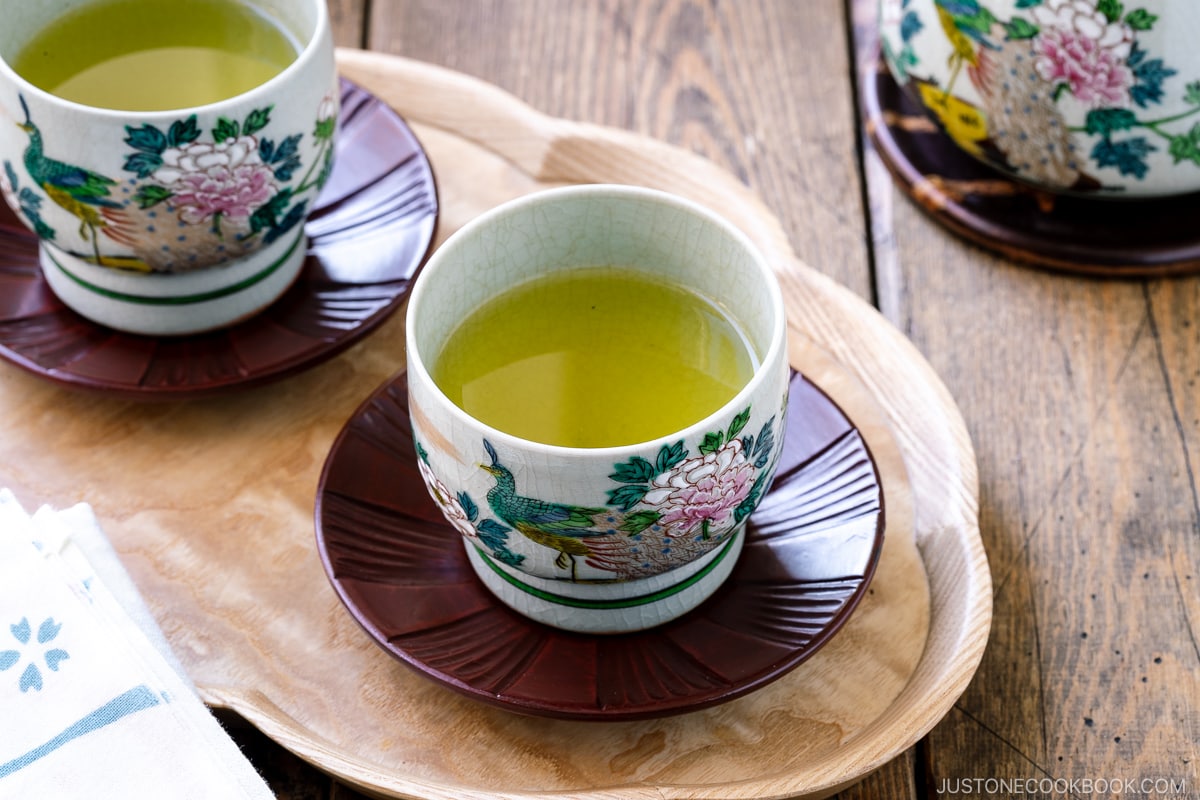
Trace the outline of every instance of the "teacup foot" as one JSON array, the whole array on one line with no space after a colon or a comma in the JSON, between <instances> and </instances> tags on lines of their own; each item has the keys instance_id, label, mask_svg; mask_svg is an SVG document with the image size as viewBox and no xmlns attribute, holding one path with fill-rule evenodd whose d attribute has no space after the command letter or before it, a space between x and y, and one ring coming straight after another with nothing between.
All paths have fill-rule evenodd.
<instances>
[{"instance_id":1,"label":"teacup foot","mask_svg":"<svg viewBox=\"0 0 1200 800\"><path fill-rule=\"evenodd\" d=\"M68 307L92 321L120 331L146 335L188 335L223 328L251 316L273 303L293 284L302 269L306 255L305 238L302 231L293 236L280 239L243 258L226 265L182 273L141 273L95 264L45 243L40 246L40 262L45 279L57 297Z\"/></svg>"},{"instance_id":2,"label":"teacup foot","mask_svg":"<svg viewBox=\"0 0 1200 800\"><path fill-rule=\"evenodd\" d=\"M591 634L625 633L649 629L683 616L709 598L730 575L744 545L745 529L743 525L728 537L727 541L696 561L665 573L630 581L597 583L550 580L536 577L509 567L486 555L471 541L463 540L470 563L483 584L504 604L530 619L563 630Z\"/></svg>"}]
</instances>

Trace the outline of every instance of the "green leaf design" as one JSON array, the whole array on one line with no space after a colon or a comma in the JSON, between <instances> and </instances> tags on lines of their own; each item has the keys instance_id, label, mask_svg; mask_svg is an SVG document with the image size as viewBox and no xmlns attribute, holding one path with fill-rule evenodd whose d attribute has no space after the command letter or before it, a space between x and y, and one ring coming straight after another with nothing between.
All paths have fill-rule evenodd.
<instances>
[{"instance_id":1,"label":"green leaf design","mask_svg":"<svg viewBox=\"0 0 1200 800\"><path fill-rule=\"evenodd\" d=\"M23 207L34 211L40 210L42 203L42 198L38 195L29 187L22 187L18 195L18 200Z\"/></svg>"},{"instance_id":2,"label":"green leaf design","mask_svg":"<svg viewBox=\"0 0 1200 800\"><path fill-rule=\"evenodd\" d=\"M319 189L324 187L332 173L333 165L333 151L331 147L325 151L323 163L321 170L316 180L316 184Z\"/></svg>"},{"instance_id":3,"label":"green leaf design","mask_svg":"<svg viewBox=\"0 0 1200 800\"><path fill-rule=\"evenodd\" d=\"M1088 134L1107 136L1113 132L1131 129L1138 124L1136 115L1131 110L1120 108L1101 108L1089 111L1086 118L1085 127Z\"/></svg>"},{"instance_id":4,"label":"green leaf design","mask_svg":"<svg viewBox=\"0 0 1200 800\"><path fill-rule=\"evenodd\" d=\"M1188 133L1171 137L1169 148L1169 152L1176 164L1186 160L1192 161L1200 166L1200 123L1196 123Z\"/></svg>"},{"instance_id":5,"label":"green leaf design","mask_svg":"<svg viewBox=\"0 0 1200 800\"><path fill-rule=\"evenodd\" d=\"M169 147L180 147L195 141L200 135L196 115L192 115L185 120L179 120L171 124L167 137Z\"/></svg>"},{"instance_id":6,"label":"green leaf design","mask_svg":"<svg viewBox=\"0 0 1200 800\"><path fill-rule=\"evenodd\" d=\"M269 158L263 158L270 163L279 163L294 158L298 153L301 134L295 134L284 139L277 148L273 149ZM266 144L268 140L264 140L264 145Z\"/></svg>"},{"instance_id":7,"label":"green leaf design","mask_svg":"<svg viewBox=\"0 0 1200 800\"><path fill-rule=\"evenodd\" d=\"M419 441L415 443L415 448L419 458L427 464L428 464L428 453L420 443Z\"/></svg>"},{"instance_id":8,"label":"green leaf design","mask_svg":"<svg viewBox=\"0 0 1200 800\"><path fill-rule=\"evenodd\" d=\"M709 432L705 437L698 449L701 454L706 455L718 452L721 448L724 442L724 435L720 432Z\"/></svg>"},{"instance_id":9,"label":"green leaf design","mask_svg":"<svg viewBox=\"0 0 1200 800\"><path fill-rule=\"evenodd\" d=\"M147 209L167 200L175 194L172 191L162 186L151 184L140 187L134 197L134 199L140 209Z\"/></svg>"},{"instance_id":10,"label":"green leaf design","mask_svg":"<svg viewBox=\"0 0 1200 800\"><path fill-rule=\"evenodd\" d=\"M628 514L624 519L619 529L626 532L632 536L640 533L656 523L661 519L661 515L658 511L650 510L643 510Z\"/></svg>"},{"instance_id":11,"label":"green leaf design","mask_svg":"<svg viewBox=\"0 0 1200 800\"><path fill-rule=\"evenodd\" d=\"M749 405L745 410L737 415L732 421L726 434L726 440L731 441L741 432L750 419L751 411Z\"/></svg>"},{"instance_id":12,"label":"green leaf design","mask_svg":"<svg viewBox=\"0 0 1200 800\"><path fill-rule=\"evenodd\" d=\"M274 152L271 163L279 164L274 171L277 179L282 182L290 181L296 169L301 167L301 159L299 155L299 143L302 137L300 133L286 138Z\"/></svg>"},{"instance_id":13,"label":"green leaf design","mask_svg":"<svg viewBox=\"0 0 1200 800\"><path fill-rule=\"evenodd\" d=\"M608 503L622 511L628 512L645 497L649 487L644 485L624 484L614 489L608 490Z\"/></svg>"},{"instance_id":14,"label":"green leaf design","mask_svg":"<svg viewBox=\"0 0 1200 800\"><path fill-rule=\"evenodd\" d=\"M314 138L319 141L328 140L332 138L335 133L337 117L330 117L323 120L318 120L313 133Z\"/></svg>"},{"instance_id":15,"label":"green leaf design","mask_svg":"<svg viewBox=\"0 0 1200 800\"><path fill-rule=\"evenodd\" d=\"M524 556L513 553L507 547L508 538L507 534L511 529L490 518L486 518L476 526L476 530L482 543L490 549L493 557L500 562L516 567L522 563Z\"/></svg>"},{"instance_id":16,"label":"green leaf design","mask_svg":"<svg viewBox=\"0 0 1200 800\"><path fill-rule=\"evenodd\" d=\"M614 472L608 477L618 482L636 484L645 483L651 480L656 474L654 465L644 458L635 455L628 462L614 465Z\"/></svg>"},{"instance_id":17,"label":"green leaf design","mask_svg":"<svg viewBox=\"0 0 1200 800\"><path fill-rule=\"evenodd\" d=\"M506 548L502 550L493 551L493 557L500 562L517 568L525 559L524 555L514 554Z\"/></svg>"},{"instance_id":18,"label":"green leaf design","mask_svg":"<svg viewBox=\"0 0 1200 800\"><path fill-rule=\"evenodd\" d=\"M499 537L504 541L508 540L506 534L512 529L502 525L502 524L491 518L487 518L480 522L477 529L482 534L494 537Z\"/></svg>"},{"instance_id":19,"label":"green leaf design","mask_svg":"<svg viewBox=\"0 0 1200 800\"><path fill-rule=\"evenodd\" d=\"M160 155L148 152L139 151L127 156L124 166L124 170L135 173L140 179L147 179L164 164Z\"/></svg>"},{"instance_id":20,"label":"green leaf design","mask_svg":"<svg viewBox=\"0 0 1200 800\"><path fill-rule=\"evenodd\" d=\"M237 139L240 133L240 126L238 122L228 119L224 117L220 117L212 132L213 139L217 142L223 142L229 139Z\"/></svg>"},{"instance_id":21,"label":"green leaf design","mask_svg":"<svg viewBox=\"0 0 1200 800\"><path fill-rule=\"evenodd\" d=\"M754 449L752 453L757 459L755 463L756 467L760 468L765 464L774 445L774 432L773 430L776 417L772 416L768 421L766 421L761 429ZM751 452L748 448L746 452Z\"/></svg>"},{"instance_id":22,"label":"green leaf design","mask_svg":"<svg viewBox=\"0 0 1200 800\"><path fill-rule=\"evenodd\" d=\"M1098 0L1097 9L1105 15L1110 22L1115 22L1121 19L1124 8L1120 0Z\"/></svg>"},{"instance_id":23,"label":"green leaf design","mask_svg":"<svg viewBox=\"0 0 1200 800\"><path fill-rule=\"evenodd\" d=\"M1142 7L1131 12L1126 16L1124 21L1133 29L1139 31L1149 31L1158 18L1157 15L1151 13Z\"/></svg>"},{"instance_id":24,"label":"green leaf design","mask_svg":"<svg viewBox=\"0 0 1200 800\"><path fill-rule=\"evenodd\" d=\"M764 488L767 476L765 472L758 476L750 492L734 511L734 517L735 523L739 523L752 513Z\"/></svg>"},{"instance_id":25,"label":"green leaf design","mask_svg":"<svg viewBox=\"0 0 1200 800\"><path fill-rule=\"evenodd\" d=\"M269 106L265 108L252 111L247 117L242 127L243 134L249 136L253 135L266 127L270 121L270 113L274 106Z\"/></svg>"},{"instance_id":26,"label":"green leaf design","mask_svg":"<svg viewBox=\"0 0 1200 800\"><path fill-rule=\"evenodd\" d=\"M1092 150L1091 156L1100 167L1116 167L1122 175L1132 175L1142 180L1148 171L1149 167L1145 159L1148 154L1158 149L1141 136L1115 142L1107 138L1100 140Z\"/></svg>"},{"instance_id":27,"label":"green leaf design","mask_svg":"<svg viewBox=\"0 0 1200 800\"><path fill-rule=\"evenodd\" d=\"M271 228L264 238L264 243L269 244L285 234L303 222L307 209L308 201L304 200L298 203L290 209L284 218Z\"/></svg>"},{"instance_id":28,"label":"green leaf design","mask_svg":"<svg viewBox=\"0 0 1200 800\"><path fill-rule=\"evenodd\" d=\"M1190 104L1200 106L1200 81L1194 81L1186 86L1185 101Z\"/></svg>"},{"instance_id":29,"label":"green leaf design","mask_svg":"<svg viewBox=\"0 0 1200 800\"><path fill-rule=\"evenodd\" d=\"M1022 9L1034 7L1042 5L1043 0L1017 0L1015 7L1019 9Z\"/></svg>"},{"instance_id":30,"label":"green leaf design","mask_svg":"<svg viewBox=\"0 0 1200 800\"><path fill-rule=\"evenodd\" d=\"M1031 39L1038 35L1039 29L1036 25L1023 18L1014 17L1011 21L1005 24L1007 38L1014 41L1019 40Z\"/></svg>"},{"instance_id":31,"label":"green leaf design","mask_svg":"<svg viewBox=\"0 0 1200 800\"><path fill-rule=\"evenodd\" d=\"M167 147L167 136L161 131L152 125L146 124L136 129L130 126L126 126L127 135L125 139L125 143L136 150L149 154L160 155Z\"/></svg>"},{"instance_id":32,"label":"green leaf design","mask_svg":"<svg viewBox=\"0 0 1200 800\"><path fill-rule=\"evenodd\" d=\"M276 227L280 216L284 213L284 209L289 205L292 197L292 192L291 188L285 188L272 197L269 201L255 211L251 216L251 229L253 233L258 233L265 229Z\"/></svg>"},{"instance_id":33,"label":"green leaf design","mask_svg":"<svg viewBox=\"0 0 1200 800\"><path fill-rule=\"evenodd\" d=\"M470 497L466 492L459 492L457 496L458 501L469 521L475 522L478 517L478 506Z\"/></svg>"},{"instance_id":34,"label":"green leaf design","mask_svg":"<svg viewBox=\"0 0 1200 800\"><path fill-rule=\"evenodd\" d=\"M657 474L665 473L687 458L687 452L684 446L683 440L681 440L670 446L665 445L661 448L656 460Z\"/></svg>"}]
</instances>

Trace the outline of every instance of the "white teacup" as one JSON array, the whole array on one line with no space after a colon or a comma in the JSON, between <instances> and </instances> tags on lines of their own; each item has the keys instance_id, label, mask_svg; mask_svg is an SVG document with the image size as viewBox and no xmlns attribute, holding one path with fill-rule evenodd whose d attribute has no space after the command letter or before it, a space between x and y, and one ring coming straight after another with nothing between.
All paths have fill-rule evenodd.
<instances>
[{"instance_id":1,"label":"white teacup","mask_svg":"<svg viewBox=\"0 0 1200 800\"><path fill-rule=\"evenodd\" d=\"M204 106L167 111L135 112L99 108L68 101L40 89L15 72L10 63L34 35L59 16L96 0L0 0L0 177L0 191L21 219L39 236L41 262L47 282L66 305L94 321L119 330L152 335L186 334L227 326L268 306L294 282L305 260L304 222L331 167L338 98L332 40L325 0L253 0L302 46L294 62L264 84L234 97Z\"/></svg>"},{"instance_id":2,"label":"white teacup","mask_svg":"<svg viewBox=\"0 0 1200 800\"><path fill-rule=\"evenodd\" d=\"M771 268L744 234L710 211L673 195L629 186L590 185L547 190L501 205L464 226L436 251L416 281L406 314L409 402L422 473L431 494L451 524L462 533L469 558L482 582L504 603L535 620L569 630L603 633L645 629L682 615L709 597L730 573L742 548L746 520L768 489L781 450L789 373L782 294ZM431 377L433 362L459 321L484 302L520 282L559 271L611 264L653 274L720 303L742 327L759 362L750 379L727 404L702 420L657 439L612 447L580 448L547 445L518 438L475 419L453 403ZM558 513L572 517L571 527L554 523ZM595 365L601 378L613 365Z\"/></svg>"},{"instance_id":3,"label":"white teacup","mask_svg":"<svg viewBox=\"0 0 1200 800\"><path fill-rule=\"evenodd\" d=\"M1110 198L1167 196L1200 191L1200 51L1195 43L1200 30L1200 4L1192 0L992 0L946 3L931 0L881 0L879 21L884 56L894 77L964 151L1013 177L1051 191Z\"/></svg>"}]
</instances>

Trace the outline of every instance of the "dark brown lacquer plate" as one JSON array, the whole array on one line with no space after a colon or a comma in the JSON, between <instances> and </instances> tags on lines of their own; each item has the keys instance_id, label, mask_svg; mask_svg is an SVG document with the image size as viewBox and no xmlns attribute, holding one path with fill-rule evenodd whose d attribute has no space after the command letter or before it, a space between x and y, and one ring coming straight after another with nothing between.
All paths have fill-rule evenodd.
<instances>
[{"instance_id":1,"label":"dark brown lacquer plate","mask_svg":"<svg viewBox=\"0 0 1200 800\"><path fill-rule=\"evenodd\" d=\"M1050 193L1013 180L963 152L912 97L897 84L881 60L874 71L864 76L861 97L866 127L874 145L901 189L941 224L966 239L1019 261L1049 269L1108 277L1141 277L1191 273L1200 270L1200 228L1194 221L1200 213L1200 193L1157 199L1099 199Z\"/></svg>"},{"instance_id":2,"label":"dark brown lacquer plate","mask_svg":"<svg viewBox=\"0 0 1200 800\"><path fill-rule=\"evenodd\" d=\"M298 281L272 306L247 321L221 331L177 338L153 338L117 332L82 318L59 302L41 277L35 237L22 226L5 203L0 203L0 356L40 376L68 386L139 398L185 398L255 385L291 375L334 356L378 327L400 304L434 242L439 206L433 170L420 144L405 122L387 105L349 81L341 81L341 113L332 175L318 198L305 230L309 240L308 257Z\"/></svg>"},{"instance_id":3,"label":"dark brown lacquer plate","mask_svg":"<svg viewBox=\"0 0 1200 800\"><path fill-rule=\"evenodd\" d=\"M884 542L883 488L873 458L855 425L821 390L797 373L791 380L784 448L774 485L748 523L746 547L730 578L711 599L684 617L650 631L608 636L573 634L531 622L494 599L471 571L460 534L445 521L428 495L419 474L408 413L405 377L401 374L381 388L357 410L334 443L319 483L315 515L317 544L328 576L347 609L379 646L422 674L468 696L520 713L569 719L622 720L656 717L704 708L736 698L777 679L815 653L846 622L872 577Z\"/></svg>"}]
</instances>

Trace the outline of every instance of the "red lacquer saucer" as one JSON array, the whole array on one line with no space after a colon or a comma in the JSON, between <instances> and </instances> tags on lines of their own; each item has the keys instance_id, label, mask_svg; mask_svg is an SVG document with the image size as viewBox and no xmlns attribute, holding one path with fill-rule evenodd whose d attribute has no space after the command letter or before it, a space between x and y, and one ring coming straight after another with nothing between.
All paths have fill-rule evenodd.
<instances>
[{"instance_id":1,"label":"red lacquer saucer","mask_svg":"<svg viewBox=\"0 0 1200 800\"><path fill-rule=\"evenodd\" d=\"M492 705L530 715L589 720L627 720L683 713L735 699L782 676L815 653L843 626L864 594L880 556L884 532L883 491L876 465L856 425L817 387L797 373L791 380L784 451L775 482L748 524L745 549L731 577L709 601L678 620L648 631L608 636L574 634L532 622L496 600L477 579L467 559L461 535L445 521L428 495L419 474L408 412L404 374L391 379L356 411L333 445L319 483L315 516L317 544L329 579L349 612L380 647L416 671L447 687Z\"/></svg>"},{"instance_id":2,"label":"red lacquer saucer","mask_svg":"<svg viewBox=\"0 0 1200 800\"><path fill-rule=\"evenodd\" d=\"M309 254L299 279L277 303L247 321L221 331L178 338L153 338L117 332L86 320L64 306L45 284L39 267L36 238L21 225L6 204L0 202L0 357L36 374L66 386L146 399L195 397L260 384L294 374L334 356L375 329L397 309L434 242L439 208L434 173L423 148L405 122L384 102L344 79L334 168L306 226Z\"/></svg>"}]
</instances>

